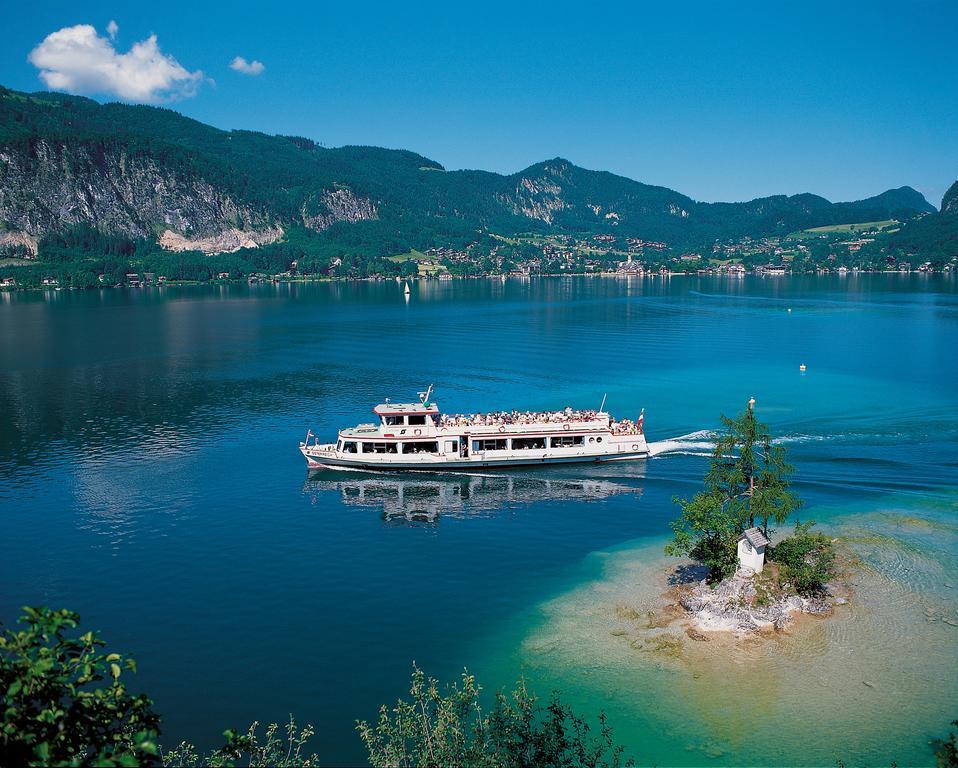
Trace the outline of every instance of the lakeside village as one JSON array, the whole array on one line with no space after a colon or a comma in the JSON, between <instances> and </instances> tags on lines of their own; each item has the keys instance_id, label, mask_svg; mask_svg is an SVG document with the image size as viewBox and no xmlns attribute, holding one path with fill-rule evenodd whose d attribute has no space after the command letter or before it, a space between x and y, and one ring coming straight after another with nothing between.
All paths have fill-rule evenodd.
<instances>
[{"instance_id":1,"label":"lakeside village","mask_svg":"<svg viewBox=\"0 0 958 768\"><path fill-rule=\"evenodd\" d=\"M714 242L710 247L679 251L666 242L605 234L578 235L556 234L532 234L507 237L486 232L467 245L438 247L391 256L366 258L355 254L320 260L308 257L279 262L284 268L276 272L277 259L253 251L267 251L273 246L246 248L225 253L195 253L190 272L165 274L149 259L120 262L89 258L81 265L45 260L42 250L30 258L0 258L0 289L36 288L51 289L108 287L137 287L170 284L241 281L252 283L322 280L371 280L402 279L440 280L500 276L528 277L583 274L632 277L686 275L759 275L891 273L958 273L958 255L945 254L933 261L908 253L887 253L882 239L897 231L899 222L892 220L809 229L782 237L748 237Z\"/></svg>"}]
</instances>

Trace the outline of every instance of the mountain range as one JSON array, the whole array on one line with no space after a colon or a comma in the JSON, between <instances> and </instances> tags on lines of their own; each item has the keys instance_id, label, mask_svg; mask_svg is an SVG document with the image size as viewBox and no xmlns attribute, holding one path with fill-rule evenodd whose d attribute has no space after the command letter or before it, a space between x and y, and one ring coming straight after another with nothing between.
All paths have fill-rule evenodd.
<instances>
[{"instance_id":1,"label":"mountain range","mask_svg":"<svg viewBox=\"0 0 958 768\"><path fill-rule=\"evenodd\" d=\"M693 247L720 239L780 235L810 227L895 218L923 224L912 232L919 239L943 217L955 218L955 186L946 195L941 215L918 191L905 185L863 200L835 203L814 194L780 195L733 203L703 203L668 188L650 185L607 172L587 170L559 157L508 175L472 170L447 171L435 161L409 151L357 146L326 148L309 139L239 130L223 131L162 108L109 103L55 93L24 93L0 88L0 246L19 246L35 252L44 238L83 225L103 233L153 241L173 250L225 251L277 242L298 230L332 247L366 248L380 255L470 239L480 230L506 235L524 232L606 233L666 242L673 248Z\"/></svg>"}]
</instances>

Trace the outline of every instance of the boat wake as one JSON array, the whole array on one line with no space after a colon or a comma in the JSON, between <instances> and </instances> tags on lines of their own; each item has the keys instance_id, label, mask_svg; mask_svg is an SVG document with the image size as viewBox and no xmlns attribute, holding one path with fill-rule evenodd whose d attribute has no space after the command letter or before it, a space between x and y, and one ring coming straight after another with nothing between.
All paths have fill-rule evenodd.
<instances>
[{"instance_id":1,"label":"boat wake","mask_svg":"<svg viewBox=\"0 0 958 768\"><path fill-rule=\"evenodd\" d=\"M711 455L714 448L713 432L709 430L700 430L688 434L667 439L648 443L650 457L656 457L670 454L704 456Z\"/></svg>"},{"instance_id":2,"label":"boat wake","mask_svg":"<svg viewBox=\"0 0 958 768\"><path fill-rule=\"evenodd\" d=\"M659 441L648 442L650 457L656 457L664 455L681 455L710 456L715 449L714 430L700 430L691 433ZM801 434L779 436L773 439L773 444L786 445L816 443L835 439L834 436Z\"/></svg>"}]
</instances>

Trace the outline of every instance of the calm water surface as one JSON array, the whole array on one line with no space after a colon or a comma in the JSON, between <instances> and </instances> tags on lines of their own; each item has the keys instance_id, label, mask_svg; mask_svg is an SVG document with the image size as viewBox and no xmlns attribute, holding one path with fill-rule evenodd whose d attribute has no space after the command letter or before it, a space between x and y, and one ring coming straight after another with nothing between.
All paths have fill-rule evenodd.
<instances>
[{"instance_id":1,"label":"calm water surface","mask_svg":"<svg viewBox=\"0 0 958 768\"><path fill-rule=\"evenodd\" d=\"M469 665L488 689L508 685L524 670L541 694L556 685L586 711L609 710L617 734L641 762L689 764L865 762L933 765L928 739L943 733L958 709L958 629L943 621L958 610L958 290L950 278L876 275L845 279L548 279L415 284L408 304L396 283L205 287L124 291L0 294L0 620L9 625L23 603L67 606L140 662L136 683L153 696L164 718L165 744L187 738L212 747L225 727L295 715L318 726L317 749L328 764L362 763L364 755L353 725L405 691L412 661L447 680ZM693 493L705 467L703 434L750 398L790 449L807 515L858 541L876 586L862 594L895 596L841 620L765 662L776 670L776 693L757 713L726 705L744 692L728 685L754 658L701 685L692 672L610 645L608 626L581 619L602 604L594 595L649 590L675 496ZM609 411L634 418L642 406L658 456L635 464L538 469L476 476L307 473L295 446L308 429L331 439L337 427L370 419L369 408L386 397L405 400L430 383L446 410L595 407L607 391ZM819 697L823 669L849 669L835 660L873 646L885 653L839 691ZM771 751L757 754L740 730L745 717L779 738ZM884 680L879 671L912 648L924 659L899 679ZM809 733L786 728L797 717L816 726L818 750L808 750Z\"/></svg>"}]
</instances>

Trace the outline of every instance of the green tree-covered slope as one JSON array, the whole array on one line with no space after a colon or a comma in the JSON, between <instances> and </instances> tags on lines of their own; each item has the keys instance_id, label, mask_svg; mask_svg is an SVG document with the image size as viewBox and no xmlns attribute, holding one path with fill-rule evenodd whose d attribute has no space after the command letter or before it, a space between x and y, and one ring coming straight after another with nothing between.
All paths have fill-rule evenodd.
<instances>
[{"instance_id":1,"label":"green tree-covered slope","mask_svg":"<svg viewBox=\"0 0 958 768\"><path fill-rule=\"evenodd\" d=\"M940 212L935 212L906 221L898 232L891 236L887 248L903 258L913 253L928 261L946 261L958 255L958 181L956 181L945 194L942 200Z\"/></svg>"},{"instance_id":2,"label":"green tree-covered slope","mask_svg":"<svg viewBox=\"0 0 958 768\"><path fill-rule=\"evenodd\" d=\"M528 232L608 233L663 241L680 248L709 243L718 238L782 234L814 226L891 218L906 219L935 211L916 190L904 187L853 203L834 203L814 195L775 196L738 203L700 203L675 191L604 172L587 170L558 157L508 176L480 171L445 171L439 163L409 151L353 146L325 149L309 139L216 129L166 109L137 105L101 104L88 99L52 93L25 94L0 88L0 234L12 242L33 243L83 224L103 233L156 241L168 230L183 239L182 249L230 250L229 244L257 232L259 245L302 231L331 251L363 249L372 256L471 240L480 229L509 234ZM224 245L196 245L198 238L218 238L226 230L236 230Z\"/></svg>"}]
</instances>

